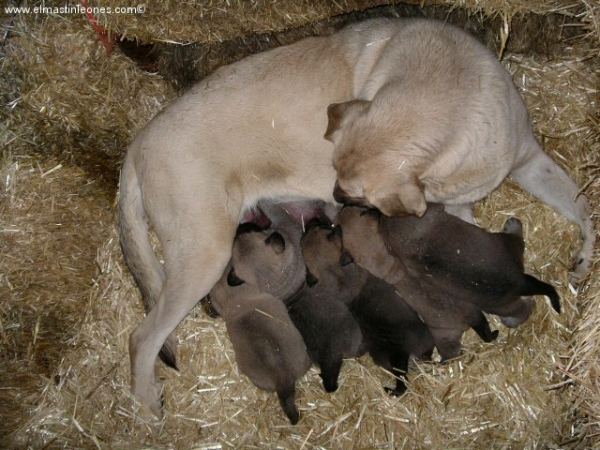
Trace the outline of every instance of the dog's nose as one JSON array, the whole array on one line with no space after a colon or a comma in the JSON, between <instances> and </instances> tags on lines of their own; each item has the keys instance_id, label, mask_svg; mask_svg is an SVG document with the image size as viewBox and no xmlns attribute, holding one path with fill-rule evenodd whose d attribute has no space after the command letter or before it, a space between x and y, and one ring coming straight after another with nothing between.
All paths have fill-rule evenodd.
<instances>
[{"instance_id":1,"label":"dog's nose","mask_svg":"<svg viewBox=\"0 0 600 450\"><path fill-rule=\"evenodd\" d=\"M346 203L348 199L348 197L346 193L340 186L338 181L336 181L333 192L333 196L335 200L339 203Z\"/></svg>"}]
</instances>

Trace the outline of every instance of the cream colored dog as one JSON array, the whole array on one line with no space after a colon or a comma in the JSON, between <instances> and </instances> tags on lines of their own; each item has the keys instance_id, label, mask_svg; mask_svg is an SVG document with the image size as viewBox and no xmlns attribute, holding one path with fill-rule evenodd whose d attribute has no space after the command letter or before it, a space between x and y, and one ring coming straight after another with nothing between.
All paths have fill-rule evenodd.
<instances>
[{"instance_id":1,"label":"cream colored dog","mask_svg":"<svg viewBox=\"0 0 600 450\"><path fill-rule=\"evenodd\" d=\"M299 199L321 199L332 203L336 173L331 156L339 172L338 198L373 204L389 214L408 212L423 214L426 199L460 207L488 195L509 173L526 188L580 226L585 238L575 274L583 275L587 270L594 239L584 197L574 200L579 189L535 142L525 108L508 74L481 44L450 25L424 20L372 20L351 26L329 37L311 38L250 57L217 71L159 113L139 134L128 150L121 173L120 212L121 239L124 257L142 293L147 316L130 336L132 391L141 402L141 414L161 416L160 385L154 374L156 355L175 367L175 340L172 334L178 324L219 279L229 261L237 224L260 198L287 202ZM147 234L149 221L164 248L164 265L155 257ZM463 207L454 212L468 217ZM335 145L323 138L325 132Z\"/></svg>"}]
</instances>

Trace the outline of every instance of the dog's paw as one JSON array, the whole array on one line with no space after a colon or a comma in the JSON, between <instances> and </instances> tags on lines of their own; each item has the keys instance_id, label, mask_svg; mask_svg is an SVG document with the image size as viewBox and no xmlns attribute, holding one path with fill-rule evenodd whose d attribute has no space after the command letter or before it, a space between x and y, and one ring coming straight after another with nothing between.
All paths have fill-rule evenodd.
<instances>
[{"instance_id":1,"label":"dog's paw","mask_svg":"<svg viewBox=\"0 0 600 450\"><path fill-rule=\"evenodd\" d=\"M579 254L572 270L569 273L569 283L572 290L576 293L578 287L590 271L590 259Z\"/></svg>"}]
</instances>

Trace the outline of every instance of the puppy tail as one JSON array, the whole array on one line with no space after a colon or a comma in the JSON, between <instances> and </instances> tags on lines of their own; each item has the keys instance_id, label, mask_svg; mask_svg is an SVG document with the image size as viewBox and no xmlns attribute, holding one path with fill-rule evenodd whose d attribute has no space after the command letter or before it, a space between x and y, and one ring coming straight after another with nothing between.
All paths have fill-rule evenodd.
<instances>
[{"instance_id":1,"label":"puppy tail","mask_svg":"<svg viewBox=\"0 0 600 450\"><path fill-rule=\"evenodd\" d=\"M540 295L544 295L548 297L554 310L558 313L561 313L560 297L554 287L549 284L539 280L532 276L525 274L525 282L519 294L523 296Z\"/></svg>"},{"instance_id":2,"label":"puppy tail","mask_svg":"<svg viewBox=\"0 0 600 450\"><path fill-rule=\"evenodd\" d=\"M125 261L141 293L145 312L149 312L155 304L163 286L165 278L164 269L155 256L148 234L148 226L145 215L140 188L133 164L125 164L122 171L119 198L119 210L120 242ZM172 333L163 346L159 355L165 364L176 369L176 355L177 347L176 336Z\"/></svg>"}]
</instances>

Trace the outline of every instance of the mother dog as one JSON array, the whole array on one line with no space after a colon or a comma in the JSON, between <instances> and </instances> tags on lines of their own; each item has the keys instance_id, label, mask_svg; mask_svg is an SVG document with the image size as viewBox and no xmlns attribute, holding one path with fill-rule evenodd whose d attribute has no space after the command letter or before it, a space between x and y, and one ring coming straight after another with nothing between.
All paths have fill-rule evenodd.
<instances>
[{"instance_id":1,"label":"mother dog","mask_svg":"<svg viewBox=\"0 0 600 450\"><path fill-rule=\"evenodd\" d=\"M159 350L164 361L175 367L175 340L171 333L198 301L207 294L220 277L229 260L236 228L241 219L261 198L289 202L300 199L321 199L332 203L336 172L332 163L335 145L340 184L336 192L339 199L372 204L392 214L404 212L423 214L424 200L444 203L465 217L469 217L467 205L487 195L508 175L579 226L585 238L574 274L586 274L594 238L584 196L575 201L579 188L543 151L535 141L524 105L509 76L489 51L467 34L447 24L419 19L408 20L380 19L355 24L330 37L312 38L249 57L215 72L158 114L139 134L129 148L122 169L119 200L122 249L126 261L142 293L147 316L130 336L132 391L141 402L141 414L161 416L159 381L155 380L154 366ZM163 246L164 265L158 263L147 236L149 222Z\"/></svg>"}]
</instances>

